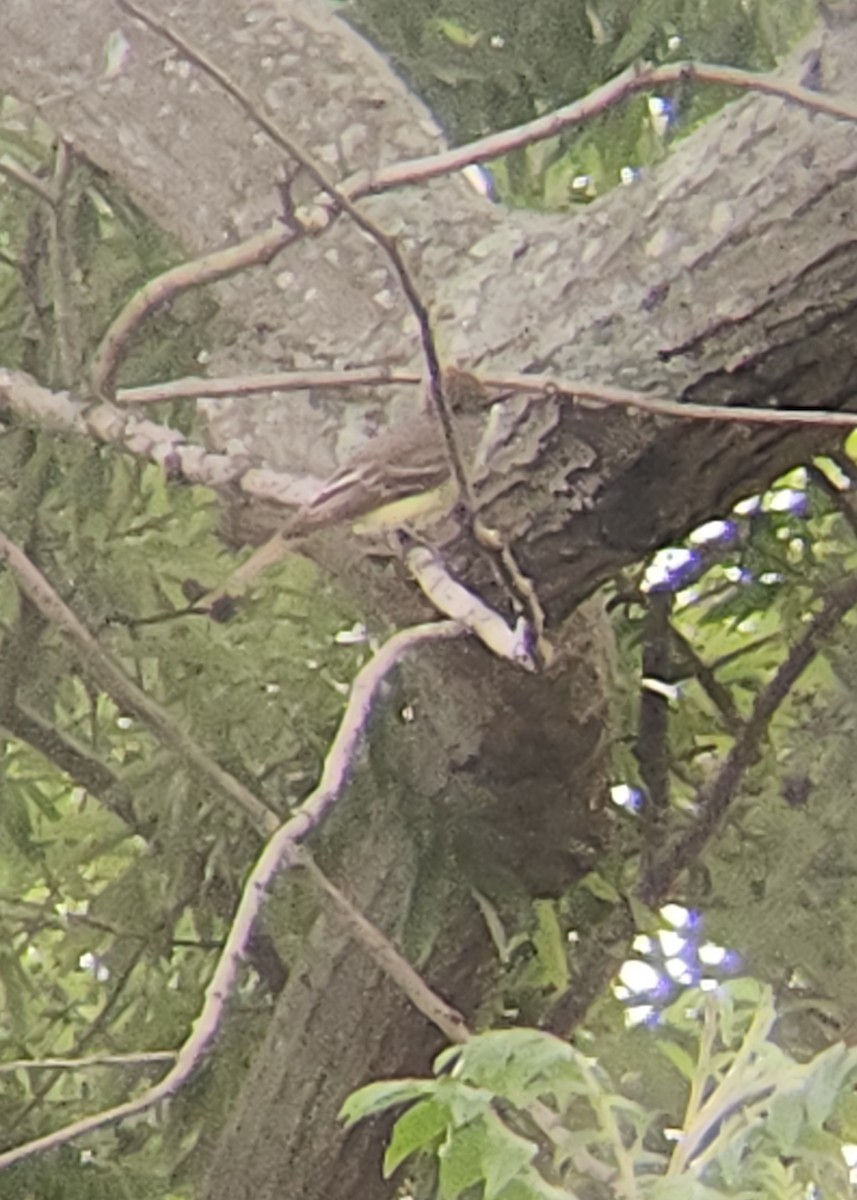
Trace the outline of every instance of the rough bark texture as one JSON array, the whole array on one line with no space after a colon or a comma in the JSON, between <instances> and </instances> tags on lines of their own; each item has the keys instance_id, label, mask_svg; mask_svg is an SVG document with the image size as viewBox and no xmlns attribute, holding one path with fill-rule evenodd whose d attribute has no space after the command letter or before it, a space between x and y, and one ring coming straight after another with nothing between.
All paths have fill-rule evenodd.
<instances>
[{"instance_id":1,"label":"rough bark texture","mask_svg":"<svg viewBox=\"0 0 857 1200\"><path fill-rule=\"evenodd\" d=\"M471 194L461 180L444 180L366 202L366 210L398 237L434 306L442 346L449 358L488 369L539 369L711 403L847 407L855 395L857 153L852 126L768 99L749 97L732 106L677 149L659 172L577 215L504 213ZM407 941L425 864L447 856L435 902L447 934L436 946L428 971L441 990L469 1010L479 999L488 947L459 874L480 859L536 888L552 890L573 881L604 833L600 809L606 782L602 644L597 613L589 609L565 631L560 623L617 568L720 511L823 444L823 435L782 429L673 423L624 412L518 399L499 418L488 518L509 536L547 606L560 659L547 675L526 679L474 647L440 652L411 669L407 685L419 719L405 728L389 715L356 790L336 876L378 923ZM106 1L5 0L0 79L113 176L194 253L262 228L276 215L280 157L212 84ZM307 948L305 969L294 973L213 1160L209 1200L386 1196L378 1172L378 1130L367 1127L344 1139L334 1117L344 1094L371 1075L423 1069L435 1036L342 934L321 923ZM339 176L437 148L438 129L380 59L319 2L182 1L164 13L189 41L218 61ZM302 241L279 260L220 287L224 326L212 366L216 372L372 361L417 362L413 323L380 250L342 219L322 239ZM318 408L310 395L210 405L211 437L298 471L324 472L365 429L379 402ZM406 585L368 566L355 578L388 620L408 618L414 605ZM117 79L100 77L104 39L119 26L130 40L132 57ZM481 562L463 537L449 551L462 576L493 593Z\"/></svg>"}]
</instances>

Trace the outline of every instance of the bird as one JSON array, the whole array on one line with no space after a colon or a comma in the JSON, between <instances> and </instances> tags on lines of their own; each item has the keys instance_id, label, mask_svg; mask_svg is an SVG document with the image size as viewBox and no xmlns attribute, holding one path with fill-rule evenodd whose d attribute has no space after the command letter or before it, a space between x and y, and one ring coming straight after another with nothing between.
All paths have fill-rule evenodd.
<instances>
[{"instance_id":1,"label":"bird","mask_svg":"<svg viewBox=\"0 0 857 1200\"><path fill-rule=\"evenodd\" d=\"M428 400L420 412L391 425L366 442L323 483L316 494L300 507L276 534L254 552L220 587L203 598L201 605L216 620L230 617L235 601L261 572L281 560L290 550L294 542L316 531L348 523L359 535L378 535L436 519L452 509L458 497L458 485L453 475L441 421ZM469 470L480 440L489 403L485 389L471 373L449 367L443 372L443 385L465 471Z\"/></svg>"}]
</instances>

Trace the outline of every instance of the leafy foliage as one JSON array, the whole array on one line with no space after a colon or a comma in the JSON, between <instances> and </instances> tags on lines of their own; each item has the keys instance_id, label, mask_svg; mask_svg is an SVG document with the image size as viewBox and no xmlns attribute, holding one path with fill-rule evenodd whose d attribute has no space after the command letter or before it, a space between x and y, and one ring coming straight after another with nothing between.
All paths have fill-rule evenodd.
<instances>
[{"instance_id":1,"label":"leafy foliage","mask_svg":"<svg viewBox=\"0 0 857 1200\"><path fill-rule=\"evenodd\" d=\"M6 366L24 369L48 383L67 386L75 382L86 352L90 353L125 299L155 275L183 260L182 250L153 225L101 170L76 158L60 205L64 222L60 249L50 247L51 237L47 206L27 189L0 189L0 359ZM122 383L129 384L154 378L171 378L194 369L205 342L205 330L217 308L211 298L198 292L187 294L146 326L146 337L133 346L123 368ZM38 178L46 177L54 133L12 98L0 99L0 152L10 152L20 164ZM65 295L58 299L54 293L56 278L53 261L60 251L64 259ZM54 302L59 301L59 316L54 311Z\"/></svg>"},{"instance_id":2,"label":"leafy foliage","mask_svg":"<svg viewBox=\"0 0 857 1200\"><path fill-rule=\"evenodd\" d=\"M812 22L816 11L811 0L717 0L713 3L683 0L545 0L531 5L512 0L353 0L343 10L391 56L443 123L455 142L467 142L492 131L522 123L579 98L641 57L657 63L693 59L767 71ZM642 97L586 127L515 153L491 167L501 198L516 204L557 209L585 201L617 184L624 168L646 168L664 157L664 134ZM679 85L667 94L670 133L690 131L731 97L723 88L689 89Z\"/></svg>"},{"instance_id":3,"label":"leafy foliage","mask_svg":"<svg viewBox=\"0 0 857 1200\"><path fill-rule=\"evenodd\" d=\"M2 773L0 781L1 1060L173 1048L189 1028L257 840L131 715L92 687L66 644L28 608L6 575L0 577ZM587 1154L612 1174L627 1158L642 1194L792 1196L809 1176L837 1181L828 1104L851 1066L850 1052L831 1051L801 1067L752 1024L768 1000L726 992L713 1016L685 1018L679 1005L665 1018L674 1040L648 1040L665 1059L644 1081L654 1095L626 1094L616 1008L599 1014L603 1070L563 1043L528 1030L497 1031L439 1059L437 1079L381 1085L348 1108L350 1118L409 1102L387 1154L389 1171L422 1148L435 1149L442 1196L478 1189L497 1197L616 1194L613 1177L584 1180ZM27 549L106 648L206 749L282 814L310 788L361 650L337 644L332 636L357 616L305 563L293 561L273 576L248 611L224 627L185 613L184 581L214 582L225 574L213 496L169 485L159 470L17 426L0 437L0 525ZM771 729L772 755L739 804L717 848L689 885L723 941L740 946L757 974L785 985L782 963L805 974L811 987L792 993L781 1024L790 1033L796 1000L848 1023L854 988L852 935L857 853L848 833L854 780L852 639L845 637L814 667L799 698ZM375 32L459 140L520 121L579 96L641 54L659 61L688 56L766 68L801 31L810 7L804 0L721 0L717 3L545 0L538 3L363 0L353 11ZM679 596L681 630L745 712L829 582L856 564L842 516L815 490L809 521L776 509L748 517L744 537ZM275 984L258 957L248 969L217 1057L172 1106L169 1125L146 1120L90 1139L85 1158L73 1151L27 1164L8 1177L14 1197L186 1196L203 1150L200 1136L224 1120L239 1072L269 1015ZM183 257L96 168L77 162L66 199L77 368L119 307L144 280ZM0 360L55 384L68 384L54 312L46 216L32 195L4 186L0 193ZM643 100L577 134L521 153L497 169L504 196L515 202L562 208L580 198L572 180L586 174L597 191L616 182L623 165L655 163L665 150ZM24 1066L3 1076L0 1117L7 1139L18 1141L125 1098L164 1068L152 1065L47 1072ZM635 834L612 860L599 863L574 896L535 906L529 959L514 984L543 996L576 984L568 928L597 928L598 915L623 903L637 862ZM716 1026L701 1092L715 1097L755 1028L745 1089L711 1136L731 1130L703 1182L666 1176L671 1157L660 1109L673 1111L676 1089L700 1073L706 1019ZM733 736L708 692L691 673L670 732L677 805L691 805L696 788ZM127 384L196 371L213 304L188 297L150 324L124 371ZM0 110L0 144L42 179L48 172L53 134L7 99ZM268 927L282 968L292 963L312 906L291 892ZM626 675L637 675L641 605L617 614ZM680 130L691 129L723 96L697 92L672 96ZM773 1079L762 1131L732 1129L732 1117L752 1110L757 1078ZM616 778L637 780L632 704L616 749ZM812 776L812 807L783 807L782 773ZM547 1145L526 1111L538 1103L560 1122ZM190 431L187 413L167 406L169 420ZM843 1130L857 1129L846 1103Z\"/></svg>"},{"instance_id":4,"label":"leafy foliage","mask_svg":"<svg viewBox=\"0 0 857 1200\"><path fill-rule=\"evenodd\" d=\"M744 978L712 992L688 991L664 1013L657 1046L684 1082L683 1115L666 1114L631 1099L597 1062L560 1040L531 1029L488 1032L437 1056L434 1080L400 1080L371 1084L349 1097L341 1114L348 1124L404 1104L409 1106L396 1122L383 1165L388 1175L418 1151L430 1153L437 1166L437 1196L442 1200L470 1196L488 1200L557 1200L561 1196L643 1198L700 1197L786 1198L805 1194L808 1184L819 1185L825 1194L845 1195L849 1180L835 1132L838 1103L857 1078L857 1052L836 1044L806 1063L796 1061L773 1041L775 1014L771 990Z\"/></svg>"},{"instance_id":5,"label":"leafy foliage","mask_svg":"<svg viewBox=\"0 0 857 1200\"><path fill-rule=\"evenodd\" d=\"M92 683L75 650L18 593L9 572L0 575L0 925L0 1060L6 1063L171 1050L187 1038L259 837L155 737L138 714L124 712ZM216 534L216 499L202 489L172 487L161 470L102 448L15 424L0 436L0 528L23 547L106 651L210 754L283 815L311 787L347 685L366 650L336 645L333 635L355 616L305 562L294 560L275 575L279 586L225 627L189 611L183 586L191 578L212 586L232 564ZM64 354L51 314L50 229L44 210L30 192L0 187L0 360L54 384L73 383L107 325L135 288L183 257L92 165L75 160L63 201L69 232L68 302L76 317ZM239 1068L260 1036L306 918L299 897L277 897L290 911L291 927L278 944L262 930L221 1041L223 1053L174 1103L168 1128L152 1117L93 1137L84 1156L77 1150L23 1164L3 1179L4 1196L185 1195L200 1156L199 1135L225 1119ZM0 1114L6 1144L14 1144L126 1099L163 1074L164 1064L20 1068L1 1077ZM196 372L212 302L188 297L149 324L124 369L123 383ZM0 107L0 145L39 178L49 171L53 134L8 99ZM190 432L188 415L166 406L171 423Z\"/></svg>"}]
</instances>

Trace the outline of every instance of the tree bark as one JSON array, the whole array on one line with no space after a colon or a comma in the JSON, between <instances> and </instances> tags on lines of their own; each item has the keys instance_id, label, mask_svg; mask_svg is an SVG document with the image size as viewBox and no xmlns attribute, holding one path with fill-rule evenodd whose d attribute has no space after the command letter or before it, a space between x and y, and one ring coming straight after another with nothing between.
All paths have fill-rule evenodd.
<instances>
[{"instance_id":1,"label":"tree bark","mask_svg":"<svg viewBox=\"0 0 857 1200\"><path fill-rule=\"evenodd\" d=\"M466 884L480 863L492 866L481 885L559 891L581 874L606 836L603 803L608 778L605 641L597 607L579 605L619 568L718 513L832 440L829 432L671 421L618 410L518 397L502 411L497 438L514 423L516 438L486 483L487 519L507 536L545 606L560 655L551 672L527 678L476 647L440 651L408 670L405 687L419 719L403 727L390 706L345 813L334 822L332 871L349 893L392 936L411 945L427 875L434 875L436 927L425 941L430 981L470 1014L483 994L490 950ZM573 215L510 213L491 206L452 178L364 201L365 210L400 241L432 306L447 358L489 370L541 370L700 402L848 408L855 396L857 154L852 126L772 99L749 95L681 144L647 179ZM261 229L277 216L281 157L212 83L105 0L70 7L59 0L6 0L0 66L5 85L53 123L195 254ZM378 1173L380 1129L367 1125L344 1138L335 1115L347 1091L375 1075L424 1070L436 1036L327 917L313 931L302 968L293 973L213 1159L207 1197L382 1197L391 1190ZM439 131L382 60L320 2L184 2L169 5L172 24L252 92L339 177L437 149ZM304 239L272 263L220 286L223 334L212 356L213 372L418 360L410 315L380 249L341 218L321 239ZM211 438L293 470L324 473L374 416L382 398L319 408L305 395L207 405ZM408 588L365 566L359 584L387 621L405 620L414 606ZM468 537L449 546L450 561L470 584L502 603ZM115 79L102 77L102 48L116 27L130 40L131 58Z\"/></svg>"}]
</instances>

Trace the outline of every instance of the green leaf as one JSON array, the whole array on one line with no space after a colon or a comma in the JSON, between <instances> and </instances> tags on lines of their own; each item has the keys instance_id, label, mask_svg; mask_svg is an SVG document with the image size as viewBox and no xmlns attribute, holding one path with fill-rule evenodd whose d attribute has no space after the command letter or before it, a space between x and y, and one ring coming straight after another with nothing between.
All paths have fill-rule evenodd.
<instances>
[{"instance_id":1,"label":"green leaf","mask_svg":"<svg viewBox=\"0 0 857 1200\"><path fill-rule=\"evenodd\" d=\"M492 1116L486 1127L486 1145L483 1155L483 1164L485 1184L484 1200L494 1200L507 1184L532 1162L537 1148L533 1143L513 1131L496 1116Z\"/></svg>"},{"instance_id":2,"label":"green leaf","mask_svg":"<svg viewBox=\"0 0 857 1200\"><path fill-rule=\"evenodd\" d=\"M591 892L596 898L611 904L618 904L621 900L621 896L614 886L610 883L600 874L596 872L589 872L581 881L581 885Z\"/></svg>"},{"instance_id":3,"label":"green leaf","mask_svg":"<svg viewBox=\"0 0 857 1200\"><path fill-rule=\"evenodd\" d=\"M454 45L466 49L473 49L483 37L482 31L470 32L461 25L449 19L438 18L433 23L435 28L449 41Z\"/></svg>"},{"instance_id":4,"label":"green leaf","mask_svg":"<svg viewBox=\"0 0 857 1200\"><path fill-rule=\"evenodd\" d=\"M417 1151L426 1147L448 1128L449 1120L449 1109L432 1097L411 1106L396 1122L385 1156L383 1169L385 1178L389 1177L404 1160Z\"/></svg>"},{"instance_id":5,"label":"green leaf","mask_svg":"<svg viewBox=\"0 0 857 1200\"><path fill-rule=\"evenodd\" d=\"M537 927L533 937L541 972L545 985L559 991L564 991L568 986L570 978L565 938L556 911L555 903L547 900L538 900L534 905L537 921Z\"/></svg>"},{"instance_id":6,"label":"green leaf","mask_svg":"<svg viewBox=\"0 0 857 1200\"><path fill-rule=\"evenodd\" d=\"M779 1093L772 1097L769 1107L766 1128L775 1141L779 1152L784 1155L790 1156L796 1148L805 1120L805 1110L801 1097L793 1093Z\"/></svg>"},{"instance_id":7,"label":"green leaf","mask_svg":"<svg viewBox=\"0 0 857 1200\"><path fill-rule=\"evenodd\" d=\"M491 1090L477 1088L452 1080L443 1080L439 1086L437 1094L449 1108L451 1126L458 1129L484 1117L491 1109L495 1096Z\"/></svg>"},{"instance_id":8,"label":"green leaf","mask_svg":"<svg viewBox=\"0 0 857 1200\"><path fill-rule=\"evenodd\" d=\"M401 1080L378 1081L367 1085L351 1094L344 1103L339 1114L341 1120L349 1127L358 1121L377 1114L397 1105L414 1101L434 1092L437 1086L433 1080L405 1079Z\"/></svg>"},{"instance_id":9,"label":"green leaf","mask_svg":"<svg viewBox=\"0 0 857 1200\"><path fill-rule=\"evenodd\" d=\"M678 1178L660 1179L655 1181L651 1189L647 1194L648 1200L719 1200L727 1195L722 1190L709 1187L698 1180L684 1175Z\"/></svg>"},{"instance_id":10,"label":"green leaf","mask_svg":"<svg viewBox=\"0 0 857 1200\"><path fill-rule=\"evenodd\" d=\"M486 1132L483 1120L477 1120L452 1132L446 1143L441 1147L438 1155L439 1165L439 1174L438 1178L440 1193L443 1200L456 1200L464 1191L483 1179L483 1157L486 1146Z\"/></svg>"},{"instance_id":11,"label":"green leaf","mask_svg":"<svg viewBox=\"0 0 857 1200\"><path fill-rule=\"evenodd\" d=\"M33 828L27 796L29 789L25 783L0 777L0 824L18 850L28 859L35 860L40 857L33 835Z\"/></svg>"},{"instance_id":12,"label":"green leaf","mask_svg":"<svg viewBox=\"0 0 857 1200\"><path fill-rule=\"evenodd\" d=\"M813 1128L820 1129L829 1117L847 1082L857 1068L857 1051L847 1048L843 1043L836 1043L812 1061L812 1073L805 1090L804 1097L808 1122Z\"/></svg>"},{"instance_id":13,"label":"green leaf","mask_svg":"<svg viewBox=\"0 0 857 1200\"><path fill-rule=\"evenodd\" d=\"M626 898L631 911L635 927L639 932L646 933L655 937L663 927L663 920L657 912L643 903L631 893Z\"/></svg>"},{"instance_id":14,"label":"green leaf","mask_svg":"<svg viewBox=\"0 0 857 1200\"><path fill-rule=\"evenodd\" d=\"M16 1037L24 1037L28 1026L29 1006L32 1000L33 985L22 967L17 955L10 950L3 948L0 952L0 991L2 991L4 1021Z\"/></svg>"},{"instance_id":15,"label":"green leaf","mask_svg":"<svg viewBox=\"0 0 857 1200\"><path fill-rule=\"evenodd\" d=\"M550 1184L532 1166L524 1169L520 1176L510 1181L495 1200L576 1200L577 1194L566 1188L556 1187Z\"/></svg>"},{"instance_id":16,"label":"green leaf","mask_svg":"<svg viewBox=\"0 0 857 1200\"><path fill-rule=\"evenodd\" d=\"M570 1081L578 1082L580 1077L577 1052L563 1040L538 1030L528 1029L514 1029L487 1033L474 1038L459 1050L459 1058L454 1072L456 1079L469 1082L492 1093L506 1097L516 1104L523 1105L548 1092L565 1091Z\"/></svg>"},{"instance_id":17,"label":"green leaf","mask_svg":"<svg viewBox=\"0 0 857 1200\"><path fill-rule=\"evenodd\" d=\"M806 1189L796 1176L793 1165L785 1165L777 1157L762 1158L756 1163L752 1178L762 1188L764 1196L774 1200L804 1200L807 1194Z\"/></svg>"},{"instance_id":18,"label":"green leaf","mask_svg":"<svg viewBox=\"0 0 857 1200\"><path fill-rule=\"evenodd\" d=\"M685 1079L692 1080L696 1071L696 1062L690 1054L674 1042L660 1042L658 1046L659 1051L671 1062Z\"/></svg>"},{"instance_id":19,"label":"green leaf","mask_svg":"<svg viewBox=\"0 0 857 1200\"><path fill-rule=\"evenodd\" d=\"M724 1143L717 1156L716 1163L723 1178L728 1187L736 1187L745 1176L747 1167L747 1144L751 1136L751 1131L740 1114L734 1114L725 1120L717 1135Z\"/></svg>"}]
</instances>

